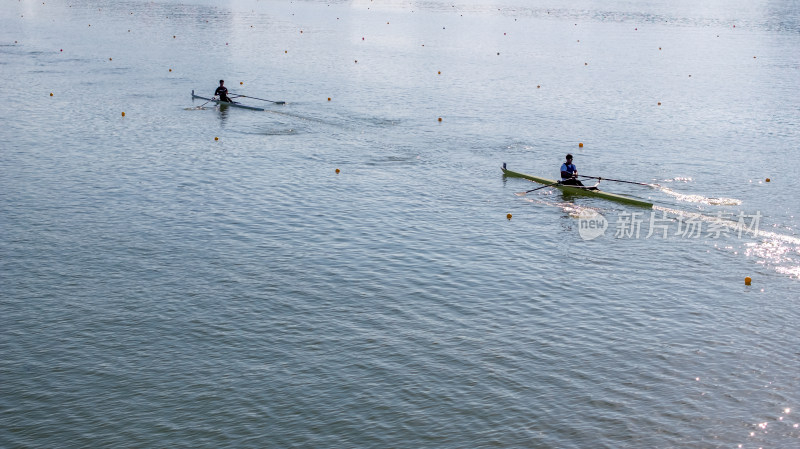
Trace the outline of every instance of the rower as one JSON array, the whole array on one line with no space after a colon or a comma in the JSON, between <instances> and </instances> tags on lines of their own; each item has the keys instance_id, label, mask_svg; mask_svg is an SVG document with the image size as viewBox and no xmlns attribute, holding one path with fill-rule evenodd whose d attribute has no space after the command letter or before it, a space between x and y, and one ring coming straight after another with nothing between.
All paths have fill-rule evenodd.
<instances>
[{"instance_id":1,"label":"rower","mask_svg":"<svg viewBox=\"0 0 800 449\"><path fill-rule=\"evenodd\" d=\"M561 167L561 178L560 183L564 185L570 185L583 186L582 182L577 179L578 173L576 166L572 162L573 156L570 154L566 154L566 161Z\"/></svg>"},{"instance_id":2,"label":"rower","mask_svg":"<svg viewBox=\"0 0 800 449\"><path fill-rule=\"evenodd\" d=\"M228 91L226 87L224 85L224 80L220 80L219 82L219 86L216 90L214 94L215 96L219 96L220 101L229 102L229 103L233 103L233 102L228 96Z\"/></svg>"}]
</instances>

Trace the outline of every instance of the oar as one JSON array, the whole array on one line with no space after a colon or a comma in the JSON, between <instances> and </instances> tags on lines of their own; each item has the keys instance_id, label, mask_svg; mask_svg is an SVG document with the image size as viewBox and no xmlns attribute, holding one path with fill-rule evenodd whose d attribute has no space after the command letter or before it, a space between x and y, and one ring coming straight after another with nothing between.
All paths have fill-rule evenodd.
<instances>
[{"instance_id":1,"label":"oar","mask_svg":"<svg viewBox=\"0 0 800 449\"><path fill-rule=\"evenodd\" d=\"M235 95L239 97L249 98L264 101L271 102L277 104L285 104L285 101L275 101L267 99L260 98L248 96L246 95L245 95L233 93L230 94Z\"/></svg>"},{"instance_id":2,"label":"oar","mask_svg":"<svg viewBox=\"0 0 800 449\"><path fill-rule=\"evenodd\" d=\"M518 195L523 195L531 192L549 187L552 187L557 185L561 182L556 182L551 184L539 187L524 192L520 192L516 194Z\"/></svg>"},{"instance_id":3,"label":"oar","mask_svg":"<svg viewBox=\"0 0 800 449\"><path fill-rule=\"evenodd\" d=\"M599 180L603 180L615 182L626 183L646 186L652 187L650 186L658 185L656 184L645 183L629 181L607 178L603 177L599 177L584 175L579 175L582 177L595 179Z\"/></svg>"}]
</instances>

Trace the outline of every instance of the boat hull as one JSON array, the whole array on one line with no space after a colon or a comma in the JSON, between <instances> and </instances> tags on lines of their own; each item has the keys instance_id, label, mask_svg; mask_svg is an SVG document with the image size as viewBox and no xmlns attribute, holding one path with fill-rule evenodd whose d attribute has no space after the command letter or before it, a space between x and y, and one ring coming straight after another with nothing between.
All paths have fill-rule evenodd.
<instances>
[{"instance_id":1,"label":"boat hull","mask_svg":"<svg viewBox=\"0 0 800 449\"><path fill-rule=\"evenodd\" d=\"M213 102L222 106L228 106L235 107L252 110L261 111L265 111L265 109L251 106L244 105L237 103L232 103L218 100L197 95L192 90L192 99L200 99Z\"/></svg>"},{"instance_id":2,"label":"boat hull","mask_svg":"<svg viewBox=\"0 0 800 449\"><path fill-rule=\"evenodd\" d=\"M611 193L595 189L587 189L568 185L558 184L558 181L517 172L515 172L503 167L502 169L504 176L511 177L515 177L527 179L538 183L547 185L552 184L556 185L553 186L571 194L593 196L645 208L652 208L653 204L649 202L621 195Z\"/></svg>"}]
</instances>

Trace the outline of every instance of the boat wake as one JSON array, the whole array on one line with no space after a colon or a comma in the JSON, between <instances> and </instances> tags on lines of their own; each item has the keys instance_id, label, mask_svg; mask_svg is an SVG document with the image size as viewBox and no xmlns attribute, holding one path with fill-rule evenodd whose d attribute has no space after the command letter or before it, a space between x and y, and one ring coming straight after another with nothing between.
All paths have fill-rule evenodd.
<instances>
[{"instance_id":1,"label":"boat wake","mask_svg":"<svg viewBox=\"0 0 800 449\"><path fill-rule=\"evenodd\" d=\"M717 239L714 247L718 249L745 255L745 257L755 259L756 263L771 269L778 273L788 276L793 279L800 279L800 237L760 229L760 223L751 216L746 220L742 220L742 216L719 213L713 216L695 212L685 211L658 206L654 206L654 210L663 211L665 217L681 223L700 222L707 223L706 229L714 229L718 236L727 237L727 240ZM740 244L732 244L730 239L736 239ZM707 238L710 233L705 232Z\"/></svg>"},{"instance_id":2,"label":"boat wake","mask_svg":"<svg viewBox=\"0 0 800 449\"><path fill-rule=\"evenodd\" d=\"M658 186L659 190L675 198L679 201L686 202L713 205L734 206L742 204L741 200L733 198L719 197L707 197L695 194L684 194L663 186Z\"/></svg>"}]
</instances>

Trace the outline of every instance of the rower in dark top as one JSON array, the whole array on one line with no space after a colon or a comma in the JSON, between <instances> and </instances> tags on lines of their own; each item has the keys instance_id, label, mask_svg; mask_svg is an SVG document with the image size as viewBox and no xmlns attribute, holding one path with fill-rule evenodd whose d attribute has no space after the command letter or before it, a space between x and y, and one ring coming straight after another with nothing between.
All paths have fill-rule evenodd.
<instances>
[{"instance_id":1,"label":"rower in dark top","mask_svg":"<svg viewBox=\"0 0 800 449\"><path fill-rule=\"evenodd\" d=\"M573 156L570 154L566 154L566 161L561 167L561 178L560 183L566 185L570 185L583 186L582 182L577 179L578 173L576 166L572 162Z\"/></svg>"},{"instance_id":2,"label":"rower in dark top","mask_svg":"<svg viewBox=\"0 0 800 449\"><path fill-rule=\"evenodd\" d=\"M226 102L233 103L233 102L228 96L228 91L227 89L224 85L224 80L220 80L219 82L219 86L216 90L214 95L219 97L220 101L224 101Z\"/></svg>"}]
</instances>

